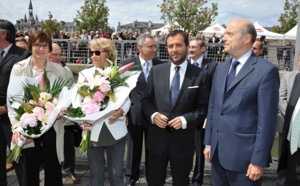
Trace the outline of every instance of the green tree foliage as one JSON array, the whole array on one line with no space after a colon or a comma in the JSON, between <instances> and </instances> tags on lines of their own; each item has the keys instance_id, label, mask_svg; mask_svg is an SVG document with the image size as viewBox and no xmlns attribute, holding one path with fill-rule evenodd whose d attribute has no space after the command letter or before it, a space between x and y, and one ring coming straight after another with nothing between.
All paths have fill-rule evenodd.
<instances>
[{"instance_id":1,"label":"green tree foliage","mask_svg":"<svg viewBox=\"0 0 300 186\"><path fill-rule=\"evenodd\" d=\"M77 26L77 30L80 31L83 29L90 30L92 30L107 29L108 25L109 8L105 5L106 1L107 0L85 0L84 4L85 5L81 6L81 11L77 10L77 14L75 19L74 20Z\"/></svg>"},{"instance_id":2,"label":"green tree foliage","mask_svg":"<svg viewBox=\"0 0 300 186\"><path fill-rule=\"evenodd\" d=\"M211 3L212 8L204 7L210 0L163 0L163 4L157 6L159 6L163 15L162 15L161 19L165 20L166 22L180 26L184 31L189 32L194 32L194 33L198 31L203 30L207 27L210 26L214 19L218 14L218 7L217 3Z\"/></svg>"},{"instance_id":3,"label":"green tree foliage","mask_svg":"<svg viewBox=\"0 0 300 186\"><path fill-rule=\"evenodd\" d=\"M53 17L53 16L49 10L48 18L49 16L49 19L42 22L41 26L43 30L49 32L47 33L51 34L55 32L58 32L60 28L60 24L58 23L56 19L52 19Z\"/></svg>"},{"instance_id":4,"label":"green tree foliage","mask_svg":"<svg viewBox=\"0 0 300 186\"><path fill-rule=\"evenodd\" d=\"M298 12L300 3L299 4L299 0L285 0L284 7L284 12L282 13L281 14L278 20L279 23L280 24L272 27L272 31L283 34L290 30L291 29L296 25L297 25Z\"/></svg>"}]
</instances>

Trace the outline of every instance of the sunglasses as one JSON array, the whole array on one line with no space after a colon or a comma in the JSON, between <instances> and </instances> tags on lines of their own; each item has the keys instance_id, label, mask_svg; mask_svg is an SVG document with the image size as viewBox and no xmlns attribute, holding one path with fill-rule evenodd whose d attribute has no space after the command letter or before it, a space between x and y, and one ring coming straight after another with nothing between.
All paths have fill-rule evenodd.
<instances>
[{"instance_id":1,"label":"sunglasses","mask_svg":"<svg viewBox=\"0 0 300 186\"><path fill-rule=\"evenodd\" d=\"M91 51L90 49L89 54L91 56L93 56L94 53L96 56L100 56L101 55L101 51Z\"/></svg>"}]
</instances>

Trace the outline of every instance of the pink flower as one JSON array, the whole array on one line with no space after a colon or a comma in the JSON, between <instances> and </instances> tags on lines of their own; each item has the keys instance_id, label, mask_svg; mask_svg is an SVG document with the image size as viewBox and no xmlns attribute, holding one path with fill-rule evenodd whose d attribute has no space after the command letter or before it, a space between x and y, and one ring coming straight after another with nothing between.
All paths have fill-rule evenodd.
<instances>
[{"instance_id":1,"label":"pink flower","mask_svg":"<svg viewBox=\"0 0 300 186\"><path fill-rule=\"evenodd\" d=\"M45 109L47 110L47 113L50 113L54 108L55 107L54 104L48 101L45 105Z\"/></svg>"},{"instance_id":2,"label":"pink flower","mask_svg":"<svg viewBox=\"0 0 300 186\"><path fill-rule=\"evenodd\" d=\"M103 101L105 97L105 96L101 91L97 91L93 96L93 99L97 102L99 103Z\"/></svg>"},{"instance_id":3,"label":"pink flower","mask_svg":"<svg viewBox=\"0 0 300 186\"><path fill-rule=\"evenodd\" d=\"M34 107L36 108L32 108L34 109L32 110L34 115L38 118L38 120L42 121L43 119L44 121L45 113L45 112L43 108L39 107Z\"/></svg>"},{"instance_id":4,"label":"pink flower","mask_svg":"<svg viewBox=\"0 0 300 186\"><path fill-rule=\"evenodd\" d=\"M45 91L47 87L46 86L45 73L45 72L41 75L40 79L39 84L41 90L44 91Z\"/></svg>"},{"instance_id":5,"label":"pink flower","mask_svg":"<svg viewBox=\"0 0 300 186\"><path fill-rule=\"evenodd\" d=\"M110 91L111 90L110 87L110 82L108 80L104 80L100 86L99 85L99 89L100 91L105 93L106 92Z\"/></svg>"},{"instance_id":6,"label":"pink flower","mask_svg":"<svg viewBox=\"0 0 300 186\"><path fill-rule=\"evenodd\" d=\"M135 63L133 62L132 62L128 64L123 66L122 67L118 69L118 72L121 74L127 71L133 67Z\"/></svg>"},{"instance_id":7,"label":"pink flower","mask_svg":"<svg viewBox=\"0 0 300 186\"><path fill-rule=\"evenodd\" d=\"M21 116L20 120L21 124L21 126L25 128L29 125L30 127L34 127L37 126L37 119L35 115L33 114L25 113Z\"/></svg>"},{"instance_id":8,"label":"pink flower","mask_svg":"<svg viewBox=\"0 0 300 186\"><path fill-rule=\"evenodd\" d=\"M94 100L89 97L85 97L83 102L82 105L82 111L85 115L90 114L92 114L100 111L100 104L95 102Z\"/></svg>"}]
</instances>

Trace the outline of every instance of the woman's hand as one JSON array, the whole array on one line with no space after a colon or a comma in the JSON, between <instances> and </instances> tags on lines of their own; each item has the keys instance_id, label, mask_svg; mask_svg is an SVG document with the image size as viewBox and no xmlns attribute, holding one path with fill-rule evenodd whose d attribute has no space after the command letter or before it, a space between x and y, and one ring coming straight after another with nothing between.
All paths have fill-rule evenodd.
<instances>
[{"instance_id":1,"label":"woman's hand","mask_svg":"<svg viewBox=\"0 0 300 186\"><path fill-rule=\"evenodd\" d=\"M21 140L23 140L21 141L27 140L27 142L31 142L34 140L31 138L27 138L19 132L14 132L12 136L12 142L16 143L17 145L18 143L18 141Z\"/></svg>"},{"instance_id":2,"label":"woman's hand","mask_svg":"<svg viewBox=\"0 0 300 186\"><path fill-rule=\"evenodd\" d=\"M61 117L67 113L68 109L66 108L62 108L60 112L57 117L57 119L61 119Z\"/></svg>"},{"instance_id":3,"label":"woman's hand","mask_svg":"<svg viewBox=\"0 0 300 186\"><path fill-rule=\"evenodd\" d=\"M113 122L120 117L123 116L124 112L123 109L119 108L120 109L115 110L113 114L108 118L109 120L109 122Z\"/></svg>"},{"instance_id":4,"label":"woman's hand","mask_svg":"<svg viewBox=\"0 0 300 186\"><path fill-rule=\"evenodd\" d=\"M87 122L83 122L81 123L80 124L80 125L82 128L84 132L91 130L92 124L91 124Z\"/></svg>"}]
</instances>

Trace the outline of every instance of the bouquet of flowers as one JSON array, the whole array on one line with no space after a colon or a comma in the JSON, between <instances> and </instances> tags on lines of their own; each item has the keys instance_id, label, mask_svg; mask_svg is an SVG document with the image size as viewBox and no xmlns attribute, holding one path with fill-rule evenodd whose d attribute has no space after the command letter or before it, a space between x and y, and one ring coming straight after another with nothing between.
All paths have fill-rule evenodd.
<instances>
[{"instance_id":1,"label":"bouquet of flowers","mask_svg":"<svg viewBox=\"0 0 300 186\"><path fill-rule=\"evenodd\" d=\"M128 72L128 70L134 66L134 62L129 64L122 67L118 67L117 65L113 65L104 69L99 68L95 68L94 73L90 74L80 74L84 77L84 81L82 83L78 83L74 86L73 95L72 108L68 110L67 114L67 118L71 120L79 123L84 121L88 121L90 123L95 123L103 116L113 110L118 109L128 96L130 91L135 85L137 77L137 74ZM80 151L86 153L89 145L90 137L90 129L84 129L83 131L85 132L80 145ZM123 87L121 91L120 87ZM126 90L124 89L126 86Z\"/></svg>"},{"instance_id":2,"label":"bouquet of flowers","mask_svg":"<svg viewBox=\"0 0 300 186\"><path fill-rule=\"evenodd\" d=\"M55 79L52 85L50 85L50 80L48 79L46 70L41 76L38 84L30 83L26 83L22 82L23 97L19 95L11 96L8 100L10 106L9 109L13 109L15 116L16 121L18 121L21 126L19 130L25 137L35 138L39 137L47 131L54 123L62 107L68 107L72 101L68 101L63 104L59 105L59 101L65 96L68 91L69 90L65 87L68 82L60 78ZM17 144L12 150L9 155L7 159L8 162L12 162L14 161L18 163L21 154L21 150L25 140L24 141L19 139ZM65 92L61 95L62 91Z\"/></svg>"}]
</instances>

